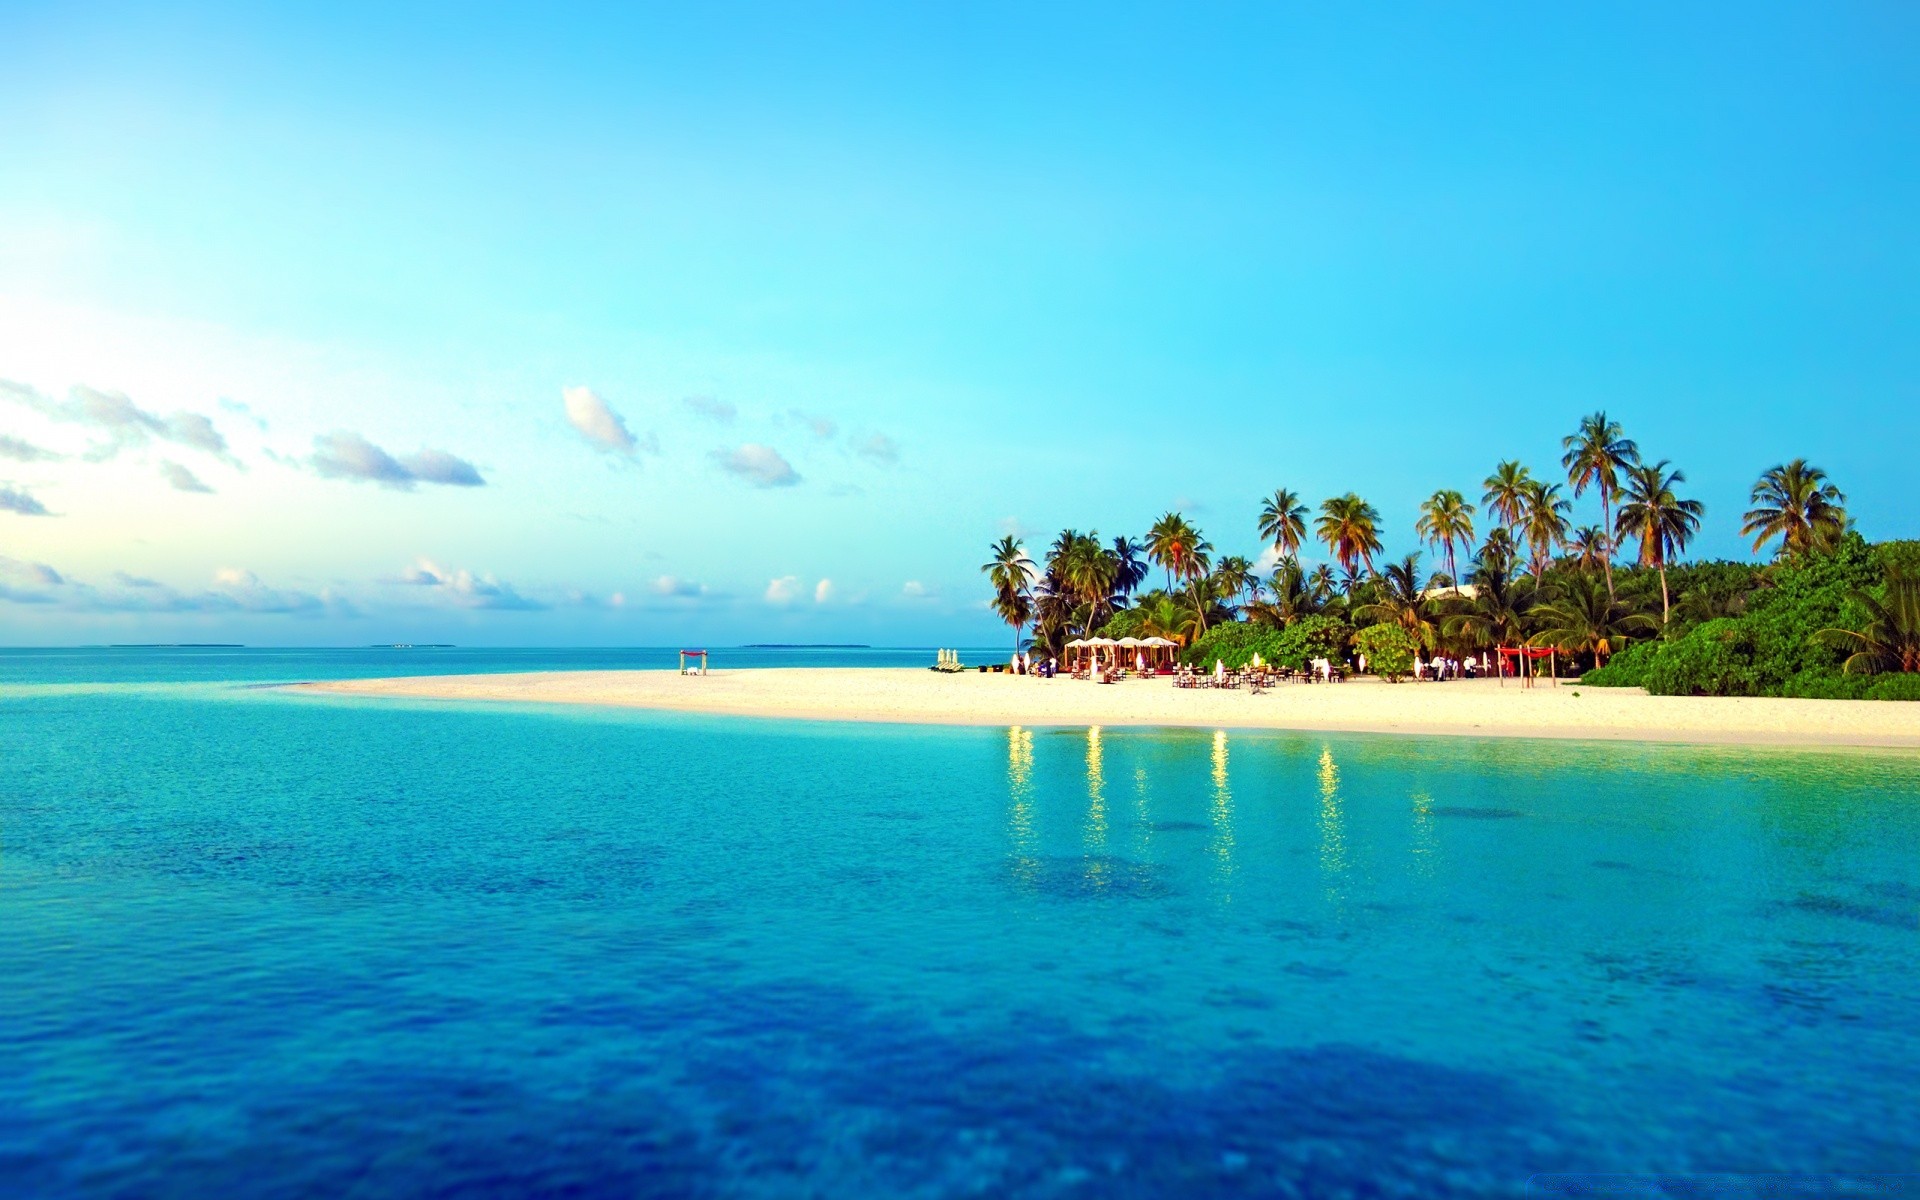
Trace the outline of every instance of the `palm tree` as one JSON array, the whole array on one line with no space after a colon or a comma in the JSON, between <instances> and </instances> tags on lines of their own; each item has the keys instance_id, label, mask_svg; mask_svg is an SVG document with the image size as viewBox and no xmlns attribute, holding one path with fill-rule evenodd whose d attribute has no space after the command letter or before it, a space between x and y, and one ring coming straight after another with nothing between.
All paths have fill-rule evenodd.
<instances>
[{"instance_id":1,"label":"palm tree","mask_svg":"<svg viewBox=\"0 0 1920 1200\"><path fill-rule=\"evenodd\" d=\"M1019 653L1019 646L1024 627L1033 616L1032 591L1034 565L1014 537L1008 534L990 547L990 560L980 568L988 576L995 593L993 604L995 611L1014 628L1015 653Z\"/></svg>"},{"instance_id":2,"label":"palm tree","mask_svg":"<svg viewBox=\"0 0 1920 1200\"><path fill-rule=\"evenodd\" d=\"M1920 576L1889 570L1883 600L1863 591L1852 592L1851 599L1865 609L1869 617L1862 630L1824 629L1817 635L1822 642L1855 651L1843 664L1843 671L1868 673L1920 671Z\"/></svg>"},{"instance_id":3,"label":"palm tree","mask_svg":"<svg viewBox=\"0 0 1920 1200\"><path fill-rule=\"evenodd\" d=\"M1196 630L1196 636L1203 635L1209 626L1223 619L1231 619L1231 611L1225 607L1223 591L1215 576L1202 574L1191 579L1186 590L1185 599Z\"/></svg>"},{"instance_id":4,"label":"palm tree","mask_svg":"<svg viewBox=\"0 0 1920 1200\"><path fill-rule=\"evenodd\" d=\"M1682 552L1698 528L1705 506L1698 500L1678 498L1672 486L1686 480L1681 470L1667 471L1668 459L1652 464L1636 464L1627 471L1622 489L1623 502L1616 519L1616 533L1620 538L1631 537L1639 540L1641 565L1658 567L1661 582L1663 626L1670 618L1671 608L1666 569L1668 562Z\"/></svg>"},{"instance_id":5,"label":"palm tree","mask_svg":"<svg viewBox=\"0 0 1920 1200\"><path fill-rule=\"evenodd\" d=\"M1618 488L1618 474L1639 461L1635 442L1624 437L1620 424L1610 421L1602 410L1584 418L1576 432L1562 439L1565 453L1561 459L1576 498L1589 486L1596 486L1602 503L1604 529L1612 526L1611 501ZM1606 548L1602 559L1609 597L1614 595L1610 548Z\"/></svg>"},{"instance_id":6,"label":"palm tree","mask_svg":"<svg viewBox=\"0 0 1920 1200\"><path fill-rule=\"evenodd\" d=\"M1307 584L1318 603L1323 605L1340 592L1340 582L1328 564L1322 563L1308 577Z\"/></svg>"},{"instance_id":7,"label":"palm tree","mask_svg":"<svg viewBox=\"0 0 1920 1200\"><path fill-rule=\"evenodd\" d=\"M1502 572L1510 572L1518 556L1518 547L1509 528L1502 524L1489 530L1485 541L1476 555L1476 560L1481 567L1491 566Z\"/></svg>"},{"instance_id":8,"label":"palm tree","mask_svg":"<svg viewBox=\"0 0 1920 1200\"><path fill-rule=\"evenodd\" d=\"M1103 609L1110 609L1118 567L1116 557L1099 543L1097 533L1092 533L1073 542L1064 560L1064 575L1071 589L1089 608L1083 627L1086 633L1093 634L1102 624L1101 616Z\"/></svg>"},{"instance_id":9,"label":"palm tree","mask_svg":"<svg viewBox=\"0 0 1920 1200\"><path fill-rule=\"evenodd\" d=\"M1242 556L1224 556L1213 569L1213 578L1220 592L1230 601L1235 601L1251 587L1257 585L1252 562Z\"/></svg>"},{"instance_id":10,"label":"palm tree","mask_svg":"<svg viewBox=\"0 0 1920 1200\"><path fill-rule=\"evenodd\" d=\"M1296 554L1305 536L1307 507L1293 491L1283 488L1277 490L1263 505L1258 522L1258 533L1265 542L1273 546L1278 557L1284 558Z\"/></svg>"},{"instance_id":11,"label":"palm tree","mask_svg":"<svg viewBox=\"0 0 1920 1200\"><path fill-rule=\"evenodd\" d=\"M1278 563L1269 585L1273 598L1269 603L1257 600L1250 608L1250 617L1275 628L1285 628L1301 618L1317 612L1321 603L1321 597L1294 557L1289 556Z\"/></svg>"},{"instance_id":12,"label":"palm tree","mask_svg":"<svg viewBox=\"0 0 1920 1200\"><path fill-rule=\"evenodd\" d=\"M1485 479L1483 501L1490 515L1497 517L1510 532L1519 526L1525 514L1528 490L1533 482L1529 469L1516 460L1506 460L1498 464L1494 473Z\"/></svg>"},{"instance_id":13,"label":"palm tree","mask_svg":"<svg viewBox=\"0 0 1920 1200\"><path fill-rule=\"evenodd\" d=\"M1130 596L1146 579L1148 568L1143 556L1144 548L1136 539L1117 535L1111 543L1111 552L1116 564L1114 590L1122 596Z\"/></svg>"},{"instance_id":14,"label":"palm tree","mask_svg":"<svg viewBox=\"0 0 1920 1200\"><path fill-rule=\"evenodd\" d=\"M1561 497L1561 485L1534 480L1527 485L1524 501L1523 524L1525 538L1530 548L1532 571L1536 579L1540 578L1556 550L1564 543L1568 525L1566 514L1572 509L1570 502Z\"/></svg>"},{"instance_id":15,"label":"palm tree","mask_svg":"<svg viewBox=\"0 0 1920 1200\"><path fill-rule=\"evenodd\" d=\"M1438 630L1427 594L1419 579L1419 554L1414 553L1406 556L1401 562L1388 564L1375 578L1376 600L1355 609L1355 616L1364 620L1398 625L1414 636L1421 645L1430 650L1434 647Z\"/></svg>"},{"instance_id":16,"label":"palm tree","mask_svg":"<svg viewBox=\"0 0 1920 1200\"><path fill-rule=\"evenodd\" d=\"M1594 526L1585 526L1574 530L1565 547L1567 554L1577 569L1583 572L1589 572L1606 563L1610 555L1610 541L1603 528ZM1607 572L1610 598L1612 597L1610 567Z\"/></svg>"},{"instance_id":17,"label":"palm tree","mask_svg":"<svg viewBox=\"0 0 1920 1200\"><path fill-rule=\"evenodd\" d=\"M1592 654L1596 667L1605 665L1607 658L1630 641L1636 633L1657 631L1658 627L1647 615L1636 613L1607 594L1600 582L1582 574L1563 578L1555 598L1531 610L1539 628L1529 642L1536 646L1549 646L1575 654Z\"/></svg>"},{"instance_id":18,"label":"palm tree","mask_svg":"<svg viewBox=\"0 0 1920 1200\"><path fill-rule=\"evenodd\" d=\"M1744 515L1742 535L1755 535L1755 551L1774 538L1780 538L1779 556L1796 560L1817 548L1829 546L1848 528L1849 519L1843 506L1847 497L1828 481L1826 473L1801 458L1765 471L1753 487L1750 498L1755 507Z\"/></svg>"},{"instance_id":19,"label":"palm tree","mask_svg":"<svg viewBox=\"0 0 1920 1200\"><path fill-rule=\"evenodd\" d=\"M1459 491L1442 489L1421 504L1421 515L1416 524L1416 533L1432 545L1442 545L1445 549L1448 579L1453 584L1458 580L1454 546L1457 541L1470 546L1474 535L1473 517L1475 510Z\"/></svg>"},{"instance_id":20,"label":"palm tree","mask_svg":"<svg viewBox=\"0 0 1920 1200\"><path fill-rule=\"evenodd\" d=\"M1194 613L1164 593L1159 593L1143 604L1140 628L1144 635L1164 637L1184 645L1204 631L1204 621L1195 617Z\"/></svg>"},{"instance_id":21,"label":"palm tree","mask_svg":"<svg viewBox=\"0 0 1920 1200\"><path fill-rule=\"evenodd\" d=\"M1346 571L1354 573L1356 562L1364 563L1369 573L1373 567L1373 555L1380 551L1382 543L1378 535L1378 511L1355 494L1350 492L1343 496L1327 499L1321 506L1322 515L1315 521L1318 538L1326 544Z\"/></svg>"},{"instance_id":22,"label":"palm tree","mask_svg":"<svg viewBox=\"0 0 1920 1200\"><path fill-rule=\"evenodd\" d=\"M1483 563L1473 577L1475 592L1465 609L1447 617L1442 625L1447 636L1480 647L1517 645L1524 637L1525 618L1530 610L1535 589L1531 582L1514 576L1506 565Z\"/></svg>"},{"instance_id":23,"label":"palm tree","mask_svg":"<svg viewBox=\"0 0 1920 1200\"><path fill-rule=\"evenodd\" d=\"M1181 514L1168 512L1148 531L1147 550L1152 560L1167 571L1168 591L1172 590L1175 579L1190 579L1195 575L1197 564L1204 562L1205 554L1211 547Z\"/></svg>"}]
</instances>

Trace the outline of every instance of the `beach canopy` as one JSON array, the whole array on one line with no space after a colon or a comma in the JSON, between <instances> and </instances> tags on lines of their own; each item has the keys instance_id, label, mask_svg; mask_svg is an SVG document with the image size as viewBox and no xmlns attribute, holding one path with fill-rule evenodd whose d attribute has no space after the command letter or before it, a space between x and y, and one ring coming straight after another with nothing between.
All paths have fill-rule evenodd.
<instances>
[{"instance_id":1,"label":"beach canopy","mask_svg":"<svg viewBox=\"0 0 1920 1200\"><path fill-rule=\"evenodd\" d=\"M1143 645L1162 647L1171 647L1176 645L1176 643L1163 637L1155 636L1144 639Z\"/></svg>"},{"instance_id":2,"label":"beach canopy","mask_svg":"<svg viewBox=\"0 0 1920 1200\"><path fill-rule=\"evenodd\" d=\"M1077 648L1086 646L1090 644L1086 639L1074 639L1065 643L1066 648Z\"/></svg>"},{"instance_id":3,"label":"beach canopy","mask_svg":"<svg viewBox=\"0 0 1920 1200\"><path fill-rule=\"evenodd\" d=\"M1118 645L1122 647L1133 648L1142 646L1146 644L1142 640L1130 636L1119 639Z\"/></svg>"},{"instance_id":4,"label":"beach canopy","mask_svg":"<svg viewBox=\"0 0 1920 1200\"><path fill-rule=\"evenodd\" d=\"M1093 646L1104 647L1112 647L1120 644L1113 639L1101 637L1097 637L1089 640L1086 644Z\"/></svg>"}]
</instances>

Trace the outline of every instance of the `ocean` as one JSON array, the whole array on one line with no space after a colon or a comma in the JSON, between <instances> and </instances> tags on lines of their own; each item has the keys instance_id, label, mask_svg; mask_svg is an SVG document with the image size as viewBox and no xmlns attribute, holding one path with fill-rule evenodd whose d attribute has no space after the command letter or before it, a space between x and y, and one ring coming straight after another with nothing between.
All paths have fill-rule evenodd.
<instances>
[{"instance_id":1,"label":"ocean","mask_svg":"<svg viewBox=\"0 0 1920 1200\"><path fill-rule=\"evenodd\" d=\"M0 652L0 1194L27 1196L1492 1196L1558 1193L1602 1173L1794 1172L1843 1195L1841 1176L1914 1171L1920 1150L1920 755L1261 732L910 727L300 695L262 684L354 675L672 665L674 651L98 649ZM715 650L715 665L926 665L931 651ZM1751 1177L1722 1177L1714 1195L1772 1194Z\"/></svg>"}]
</instances>

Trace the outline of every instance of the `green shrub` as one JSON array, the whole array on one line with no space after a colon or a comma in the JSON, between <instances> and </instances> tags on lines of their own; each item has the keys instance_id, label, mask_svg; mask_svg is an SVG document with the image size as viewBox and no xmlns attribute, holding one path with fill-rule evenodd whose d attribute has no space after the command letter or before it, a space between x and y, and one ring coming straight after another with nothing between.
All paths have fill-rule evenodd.
<instances>
[{"instance_id":1,"label":"green shrub","mask_svg":"<svg viewBox=\"0 0 1920 1200\"><path fill-rule=\"evenodd\" d=\"M1413 635L1399 625L1380 624L1360 629L1352 636L1352 646L1355 653L1365 657L1368 670L1395 682L1410 673L1420 645Z\"/></svg>"},{"instance_id":2,"label":"green shrub","mask_svg":"<svg viewBox=\"0 0 1920 1200\"><path fill-rule=\"evenodd\" d=\"M1353 632L1345 622L1335 617L1316 614L1298 620L1281 631L1278 637L1273 661L1297 671L1305 671L1314 658L1323 658L1337 664L1346 660L1346 647Z\"/></svg>"},{"instance_id":3,"label":"green shrub","mask_svg":"<svg viewBox=\"0 0 1920 1200\"><path fill-rule=\"evenodd\" d=\"M1863 699L1874 680L1870 676L1815 670L1807 670L1793 676L1782 688L1780 694L1788 697L1822 699Z\"/></svg>"},{"instance_id":4,"label":"green shrub","mask_svg":"<svg viewBox=\"0 0 1920 1200\"><path fill-rule=\"evenodd\" d=\"M1210 668L1216 660L1223 661L1229 668L1236 669L1248 665L1256 652L1268 663L1280 661L1280 633L1269 628L1239 621L1216 624L1181 653L1181 660L1193 666Z\"/></svg>"},{"instance_id":5,"label":"green shrub","mask_svg":"<svg viewBox=\"0 0 1920 1200\"><path fill-rule=\"evenodd\" d=\"M1920 701L1920 673L1899 673L1879 676L1865 689L1864 698L1871 700L1904 701Z\"/></svg>"},{"instance_id":6,"label":"green shrub","mask_svg":"<svg viewBox=\"0 0 1920 1200\"><path fill-rule=\"evenodd\" d=\"M1706 695L1723 696L1752 694L1751 651L1740 619L1720 618L1704 622L1679 640L1661 643L1646 671L1644 686L1654 695Z\"/></svg>"},{"instance_id":7,"label":"green shrub","mask_svg":"<svg viewBox=\"0 0 1920 1200\"><path fill-rule=\"evenodd\" d=\"M1644 687L1647 670L1663 643L1655 641L1632 643L1612 656L1605 666L1586 673L1581 679L1582 684L1604 687Z\"/></svg>"}]
</instances>

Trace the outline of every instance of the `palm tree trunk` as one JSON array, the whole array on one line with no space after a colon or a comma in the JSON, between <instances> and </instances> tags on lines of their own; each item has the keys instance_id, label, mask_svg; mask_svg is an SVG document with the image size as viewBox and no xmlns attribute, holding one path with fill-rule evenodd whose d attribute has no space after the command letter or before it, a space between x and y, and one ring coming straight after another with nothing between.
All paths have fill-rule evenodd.
<instances>
[{"instance_id":1,"label":"palm tree trunk","mask_svg":"<svg viewBox=\"0 0 1920 1200\"><path fill-rule=\"evenodd\" d=\"M1609 491L1604 485L1601 489L1601 496L1603 507L1603 535L1606 539L1603 557L1603 565L1610 604L1616 601L1614 582L1611 572L1611 562L1613 547L1613 536L1610 512L1610 500Z\"/></svg>"},{"instance_id":2,"label":"palm tree trunk","mask_svg":"<svg viewBox=\"0 0 1920 1200\"><path fill-rule=\"evenodd\" d=\"M1663 602L1663 626L1667 624L1670 618L1670 602L1667 579L1666 566L1663 558L1659 565Z\"/></svg>"}]
</instances>

